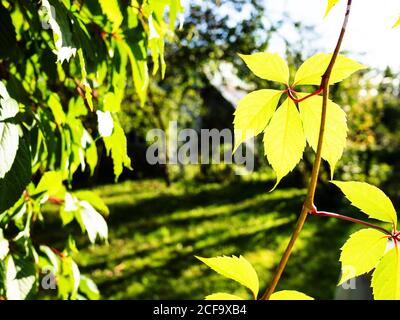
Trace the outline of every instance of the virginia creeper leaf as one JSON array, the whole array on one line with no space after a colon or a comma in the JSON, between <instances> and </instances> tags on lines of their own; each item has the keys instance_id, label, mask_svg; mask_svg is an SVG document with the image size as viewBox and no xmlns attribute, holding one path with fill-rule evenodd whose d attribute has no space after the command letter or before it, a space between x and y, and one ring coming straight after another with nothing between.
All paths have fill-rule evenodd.
<instances>
[{"instance_id":1,"label":"virginia creeper leaf","mask_svg":"<svg viewBox=\"0 0 400 320\"><path fill-rule=\"evenodd\" d=\"M331 170L331 177L333 177L335 166L338 161L342 156L346 144L347 128L346 113L336 104L329 100L328 99L327 112L322 152L322 158L329 162ZM322 110L322 96L313 96L299 103L300 114L303 125L305 135L310 146L316 151L318 144ZM299 98L304 96L307 94L299 94Z\"/></svg>"},{"instance_id":2,"label":"virginia creeper leaf","mask_svg":"<svg viewBox=\"0 0 400 320\"><path fill-rule=\"evenodd\" d=\"M231 279L238 282L251 290L255 298L257 297L259 289L259 282L257 274L252 265L242 256L238 257L234 256L231 257L223 256L211 258L204 258L195 256L200 260L212 269L223 276Z\"/></svg>"},{"instance_id":3,"label":"virginia creeper leaf","mask_svg":"<svg viewBox=\"0 0 400 320\"><path fill-rule=\"evenodd\" d=\"M358 208L371 217L386 222L394 223L395 228L397 225L397 217L396 212L391 201L381 190L376 187L363 182L356 182L352 181L348 182L332 181L335 185L339 187L346 197L351 201L352 205Z\"/></svg>"},{"instance_id":4,"label":"virginia creeper leaf","mask_svg":"<svg viewBox=\"0 0 400 320\"><path fill-rule=\"evenodd\" d=\"M326 9L325 16L327 16L332 8L341 0L328 0L328 4Z\"/></svg>"},{"instance_id":5,"label":"virginia creeper leaf","mask_svg":"<svg viewBox=\"0 0 400 320\"><path fill-rule=\"evenodd\" d=\"M270 300L313 300L315 299L303 293L297 291L289 290L282 290L284 291L279 291L274 293L271 295Z\"/></svg>"},{"instance_id":6,"label":"virginia creeper leaf","mask_svg":"<svg viewBox=\"0 0 400 320\"><path fill-rule=\"evenodd\" d=\"M244 61L250 70L257 76L263 79L280 82L284 84L287 84L289 80L289 70L288 66L286 62L280 55L275 53L261 52L249 55L238 54Z\"/></svg>"},{"instance_id":7,"label":"virginia creeper leaf","mask_svg":"<svg viewBox=\"0 0 400 320\"><path fill-rule=\"evenodd\" d=\"M300 67L296 73L294 81L294 85L320 85L322 77L326 70L329 64L333 54L320 53L311 57L304 62ZM334 65L329 82L329 84L333 84L339 82L348 77L355 72L367 68L359 63L342 55L338 55L338 56Z\"/></svg>"},{"instance_id":8,"label":"virginia creeper leaf","mask_svg":"<svg viewBox=\"0 0 400 320\"><path fill-rule=\"evenodd\" d=\"M368 272L375 267L385 252L388 240L383 233L377 230L369 228L361 230L352 234L342 248L340 259L342 266L342 277L339 283L339 285L352 278Z\"/></svg>"},{"instance_id":9,"label":"virginia creeper leaf","mask_svg":"<svg viewBox=\"0 0 400 320\"><path fill-rule=\"evenodd\" d=\"M306 141L301 120L300 115L295 105L292 100L288 99L277 109L264 133L264 145L265 153L269 162L275 171L277 178L276 186L284 176L288 174L297 164L301 160L304 149L306 145Z\"/></svg>"},{"instance_id":10,"label":"virginia creeper leaf","mask_svg":"<svg viewBox=\"0 0 400 320\"><path fill-rule=\"evenodd\" d=\"M244 300L244 299L238 296L226 293L216 293L209 295L205 297L205 300Z\"/></svg>"},{"instance_id":11,"label":"virginia creeper leaf","mask_svg":"<svg viewBox=\"0 0 400 320\"><path fill-rule=\"evenodd\" d=\"M265 89L263 90L253 91L241 99L234 114L235 116L234 120L235 138L235 145L234 152L240 144L250 138L259 134L264 130L273 114L279 101L282 91Z\"/></svg>"},{"instance_id":12,"label":"virginia creeper leaf","mask_svg":"<svg viewBox=\"0 0 400 320\"><path fill-rule=\"evenodd\" d=\"M377 300L400 300L400 267L399 254L397 248L393 248L383 257L377 266L373 274L372 279L372 284L374 299Z\"/></svg>"}]
</instances>

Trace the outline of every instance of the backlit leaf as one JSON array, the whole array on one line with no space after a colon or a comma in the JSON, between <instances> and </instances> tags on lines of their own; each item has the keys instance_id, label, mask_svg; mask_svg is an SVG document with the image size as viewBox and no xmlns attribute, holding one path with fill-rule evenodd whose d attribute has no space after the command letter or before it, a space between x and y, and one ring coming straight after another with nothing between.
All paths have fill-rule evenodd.
<instances>
[{"instance_id":1,"label":"backlit leaf","mask_svg":"<svg viewBox=\"0 0 400 320\"><path fill-rule=\"evenodd\" d=\"M280 82L284 84L287 84L289 80L289 70L288 66L286 62L280 55L275 53L260 52L251 55L247 55L239 54L251 71L257 76L263 79Z\"/></svg>"},{"instance_id":2,"label":"backlit leaf","mask_svg":"<svg viewBox=\"0 0 400 320\"><path fill-rule=\"evenodd\" d=\"M396 26L400 26L400 16L393 26L393 28L398 27Z\"/></svg>"},{"instance_id":3,"label":"backlit leaf","mask_svg":"<svg viewBox=\"0 0 400 320\"><path fill-rule=\"evenodd\" d=\"M273 116L264 133L264 145L265 153L269 162L275 171L277 178L276 186L282 178L292 171L299 161L301 160L304 149L306 145L306 141L301 120L300 115L294 103L288 98L278 109Z\"/></svg>"},{"instance_id":4,"label":"backlit leaf","mask_svg":"<svg viewBox=\"0 0 400 320\"><path fill-rule=\"evenodd\" d=\"M57 56L57 61L61 63L65 61L69 61L71 57L76 55L77 48L73 42L72 38L73 38L71 27L71 21L68 15L68 11L65 7L63 3L59 1L42 0L42 5L41 10L45 13L46 19L49 25L54 37L55 48L54 52Z\"/></svg>"},{"instance_id":5,"label":"backlit leaf","mask_svg":"<svg viewBox=\"0 0 400 320\"><path fill-rule=\"evenodd\" d=\"M289 290L282 290L284 291L279 291L274 293L271 295L270 300L313 300L315 299L303 293L297 291Z\"/></svg>"},{"instance_id":6,"label":"backlit leaf","mask_svg":"<svg viewBox=\"0 0 400 320\"><path fill-rule=\"evenodd\" d=\"M14 162L17 153L19 142L19 134L17 125L9 122L5 122L5 120L9 120L15 116L19 112L19 108L17 102L13 99L10 98L6 99L1 99L0 102L0 179L2 179L11 168Z\"/></svg>"},{"instance_id":7,"label":"backlit leaf","mask_svg":"<svg viewBox=\"0 0 400 320\"><path fill-rule=\"evenodd\" d=\"M328 0L328 4L326 9L325 16L327 16L332 8L341 0Z\"/></svg>"},{"instance_id":8,"label":"backlit leaf","mask_svg":"<svg viewBox=\"0 0 400 320\"><path fill-rule=\"evenodd\" d=\"M339 106L328 99L327 112L322 152L322 158L326 160L330 164L331 172L331 177L333 177L335 166L338 161L342 156L346 144L347 128L346 114ZM318 144L322 110L322 96L313 96L299 103L300 114L303 125L305 135L310 146L316 151ZM304 96L307 94L299 94L299 98Z\"/></svg>"},{"instance_id":9,"label":"backlit leaf","mask_svg":"<svg viewBox=\"0 0 400 320\"><path fill-rule=\"evenodd\" d=\"M329 64L333 54L320 53L313 56L306 60L300 67L297 72L295 76L294 83L296 85L320 85L322 77L326 70ZM348 77L355 72L366 68L366 67L353 60L346 57L342 55L338 55L330 77L329 84L333 84L339 82Z\"/></svg>"},{"instance_id":10,"label":"backlit leaf","mask_svg":"<svg viewBox=\"0 0 400 320\"><path fill-rule=\"evenodd\" d=\"M107 154L111 154L113 160L114 170L114 174L117 180L122 172L124 167L131 169L131 160L127 154L127 140L124 132L122 128L118 122L114 120L114 129L112 135L108 137L103 138L106 148Z\"/></svg>"},{"instance_id":11,"label":"backlit leaf","mask_svg":"<svg viewBox=\"0 0 400 320\"><path fill-rule=\"evenodd\" d=\"M388 240L383 233L377 230L368 228L370 229L364 229L352 234L342 248L340 259L342 266L342 277L339 283L340 284L352 278L370 271L375 267L385 252Z\"/></svg>"},{"instance_id":12,"label":"backlit leaf","mask_svg":"<svg viewBox=\"0 0 400 320\"><path fill-rule=\"evenodd\" d=\"M113 29L114 31L118 29L121 24L123 20L123 16L119 7L118 2L117 0L99 0L99 2L103 12L107 17L113 24Z\"/></svg>"},{"instance_id":13,"label":"backlit leaf","mask_svg":"<svg viewBox=\"0 0 400 320\"><path fill-rule=\"evenodd\" d=\"M252 265L242 256L238 257L234 256L230 257L224 256L209 258L196 257L212 269L223 276L231 279L240 283L248 288L253 292L254 298L256 298L258 294L259 288L259 282L257 274Z\"/></svg>"},{"instance_id":14,"label":"backlit leaf","mask_svg":"<svg viewBox=\"0 0 400 320\"><path fill-rule=\"evenodd\" d=\"M335 185L339 187L346 197L351 201L352 205L358 208L372 218L387 222L393 223L396 228L397 224L397 217L396 212L391 201L381 190L376 187L363 182L348 182L332 181Z\"/></svg>"},{"instance_id":15,"label":"backlit leaf","mask_svg":"<svg viewBox=\"0 0 400 320\"><path fill-rule=\"evenodd\" d=\"M235 116L234 120L235 138L235 150L243 142L250 138L259 134L264 130L273 114L279 101L282 91L264 89L252 92L241 99L234 114Z\"/></svg>"},{"instance_id":16,"label":"backlit leaf","mask_svg":"<svg viewBox=\"0 0 400 320\"><path fill-rule=\"evenodd\" d=\"M210 295L209 294L206 298L205 296L205 300L244 300L244 299L238 296L226 293L215 293Z\"/></svg>"},{"instance_id":17,"label":"backlit leaf","mask_svg":"<svg viewBox=\"0 0 400 320\"><path fill-rule=\"evenodd\" d=\"M393 248L383 257L377 266L373 274L372 279L372 284L374 299L377 300L400 300L400 267L399 254L397 248Z\"/></svg>"}]
</instances>

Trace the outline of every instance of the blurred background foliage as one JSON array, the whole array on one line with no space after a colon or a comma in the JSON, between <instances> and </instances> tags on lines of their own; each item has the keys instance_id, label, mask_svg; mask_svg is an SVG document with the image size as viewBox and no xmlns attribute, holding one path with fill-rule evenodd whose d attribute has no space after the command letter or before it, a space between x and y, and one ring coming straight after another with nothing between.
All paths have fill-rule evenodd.
<instances>
[{"instance_id":1,"label":"blurred background foliage","mask_svg":"<svg viewBox=\"0 0 400 320\"><path fill-rule=\"evenodd\" d=\"M179 166L150 165L146 162L147 132L155 127L167 131L171 121L177 121L178 128L207 129L232 129L233 112L240 97L256 88L274 88L275 84L255 77L236 54L267 50L271 37L278 36L286 43L286 57L293 70L319 48L308 48L311 40L320 36L315 28L286 16L282 20L271 22L263 0L193 0L186 3L182 27L176 30L174 41L167 40L164 54L167 65L164 78L160 72L150 77L144 104L135 85L130 68L124 78L125 92L117 118L127 137L127 150L134 171L124 170L119 183L114 185L113 162L108 158L102 144L98 144L99 164L94 173L77 171L71 181L74 190L86 188L101 196L109 207L109 244L94 247L85 237L78 237L77 242L82 249L76 260L84 273L90 274L98 285L103 298L173 299L201 298L212 292L225 291L241 295L242 289L210 272L194 259L194 255L208 256L242 254L256 267L262 283L267 284L285 246L301 206L314 155L309 149L300 165L283 181L275 192L267 193L274 183L274 176L264 156L261 138L256 140L256 171L247 176L235 176L233 165L220 164ZM366 70L331 88L332 99L344 108L348 116L349 134L345 152L337 167L334 179L366 181L380 187L396 202L399 196L400 157L400 84L398 71L388 68L384 70ZM316 298L333 299L340 270L338 259L341 245L355 227L344 222L310 217L279 287L302 291ZM336 210L344 214L357 215L329 184L328 167L324 166L315 205L326 210ZM46 217L52 228L36 225L32 232L41 242L52 242L56 248L68 240L56 222L57 208L52 204L47 206ZM295 42L288 42L282 29L289 24L298 35ZM0 78L4 78L7 71L4 63L0 63ZM76 232L80 226L72 225L69 230ZM100 36L90 34L93 42ZM149 70L154 63L148 58ZM54 91L61 94L57 86Z\"/></svg>"}]
</instances>

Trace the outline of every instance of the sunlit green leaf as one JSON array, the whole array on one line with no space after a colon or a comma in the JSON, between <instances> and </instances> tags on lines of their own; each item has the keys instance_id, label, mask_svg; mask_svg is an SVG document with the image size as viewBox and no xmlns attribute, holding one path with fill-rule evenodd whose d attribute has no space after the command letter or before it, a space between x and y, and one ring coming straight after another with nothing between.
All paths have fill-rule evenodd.
<instances>
[{"instance_id":1,"label":"sunlit green leaf","mask_svg":"<svg viewBox=\"0 0 400 320\"><path fill-rule=\"evenodd\" d=\"M17 125L6 121L11 120L19 112L19 108L17 102L10 98L6 99L0 99L0 179L2 179L11 168L14 162L15 157L17 153L19 142L19 134Z\"/></svg>"},{"instance_id":2,"label":"sunlit green leaf","mask_svg":"<svg viewBox=\"0 0 400 320\"><path fill-rule=\"evenodd\" d=\"M306 144L306 140L304 133L300 115L294 103L288 98L278 109L273 116L264 133L264 145L265 153L269 162L276 173L277 179L275 186L279 183L282 178L292 171L301 159Z\"/></svg>"},{"instance_id":3,"label":"sunlit green leaf","mask_svg":"<svg viewBox=\"0 0 400 320\"><path fill-rule=\"evenodd\" d=\"M388 241L388 239L382 232L372 229L364 229L352 234L342 248L340 259L342 266L342 277L339 283L340 284L350 279L370 271L375 267L385 252Z\"/></svg>"},{"instance_id":4,"label":"sunlit green leaf","mask_svg":"<svg viewBox=\"0 0 400 320\"><path fill-rule=\"evenodd\" d=\"M339 187L346 197L351 201L352 205L358 208L371 217L379 220L392 223L396 229L397 223L397 215L395 210L391 201L381 190L376 187L363 182L356 182L352 181L348 182L332 181L335 185Z\"/></svg>"},{"instance_id":5,"label":"sunlit green leaf","mask_svg":"<svg viewBox=\"0 0 400 320\"><path fill-rule=\"evenodd\" d=\"M286 62L280 55L275 53L260 52L255 54L247 55L239 54L251 71L257 76L263 79L280 82L284 84L287 84L289 80L289 70L288 66Z\"/></svg>"},{"instance_id":6,"label":"sunlit green leaf","mask_svg":"<svg viewBox=\"0 0 400 320\"><path fill-rule=\"evenodd\" d=\"M300 67L297 72L295 76L294 83L296 85L320 85L322 77L326 70L332 58L332 54L320 53L311 57L304 62ZM366 67L353 60L346 57L342 55L338 55L335 63L330 77L329 84L333 84L341 81L348 77L355 72L366 68Z\"/></svg>"},{"instance_id":7,"label":"sunlit green leaf","mask_svg":"<svg viewBox=\"0 0 400 320\"><path fill-rule=\"evenodd\" d=\"M314 300L312 297L308 296L305 294L297 291L289 290L282 290L284 291L279 291L272 294L270 298L270 300Z\"/></svg>"},{"instance_id":8,"label":"sunlit green leaf","mask_svg":"<svg viewBox=\"0 0 400 320\"><path fill-rule=\"evenodd\" d=\"M252 265L242 256L238 257L234 256L230 257L224 256L219 257L209 258L196 257L212 269L223 276L231 279L238 282L251 290L255 298L257 297L259 289L259 282L257 274Z\"/></svg>"},{"instance_id":9,"label":"sunlit green leaf","mask_svg":"<svg viewBox=\"0 0 400 320\"><path fill-rule=\"evenodd\" d=\"M398 27L396 26L400 26L400 16L393 26L393 28Z\"/></svg>"},{"instance_id":10,"label":"sunlit green leaf","mask_svg":"<svg viewBox=\"0 0 400 320\"><path fill-rule=\"evenodd\" d=\"M240 144L250 138L259 134L264 130L273 114L279 101L282 91L264 89L252 92L241 99L234 114L235 116L234 120L235 138L235 146L234 150L236 150Z\"/></svg>"},{"instance_id":11,"label":"sunlit green leaf","mask_svg":"<svg viewBox=\"0 0 400 320\"><path fill-rule=\"evenodd\" d=\"M346 113L342 110L340 106L328 100L324 137L322 151L322 158L326 160L330 164L331 172L331 177L333 177L334 170L337 162L342 156L346 144L347 128ZM313 96L299 103L300 114L303 125L305 135L310 146L316 151L318 144L322 110L322 96ZM307 94L299 94L299 97L303 97Z\"/></svg>"},{"instance_id":12,"label":"sunlit green leaf","mask_svg":"<svg viewBox=\"0 0 400 320\"><path fill-rule=\"evenodd\" d=\"M374 299L377 300L400 300L400 268L399 253L397 248L393 248L383 257L377 266L373 274L372 279L372 284Z\"/></svg>"},{"instance_id":13,"label":"sunlit green leaf","mask_svg":"<svg viewBox=\"0 0 400 320\"><path fill-rule=\"evenodd\" d=\"M341 0L328 0L328 4L326 9L325 16L327 16L332 8Z\"/></svg>"},{"instance_id":14,"label":"sunlit green leaf","mask_svg":"<svg viewBox=\"0 0 400 320\"><path fill-rule=\"evenodd\" d=\"M205 297L205 300L244 300L244 299L238 296L227 293L216 293L209 295Z\"/></svg>"}]
</instances>

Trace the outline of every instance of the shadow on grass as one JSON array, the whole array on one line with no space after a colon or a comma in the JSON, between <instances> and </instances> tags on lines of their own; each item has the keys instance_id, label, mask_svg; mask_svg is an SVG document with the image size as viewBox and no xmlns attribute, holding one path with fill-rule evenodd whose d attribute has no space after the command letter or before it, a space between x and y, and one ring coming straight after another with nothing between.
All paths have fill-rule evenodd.
<instances>
[{"instance_id":1,"label":"shadow on grass","mask_svg":"<svg viewBox=\"0 0 400 320\"><path fill-rule=\"evenodd\" d=\"M90 274L98 284L104 299L202 299L205 295L215 292L228 292L248 297L248 293L235 282L226 280L200 263L194 256L243 255L254 265L259 275L262 290L269 281L289 238L304 197L304 190L296 189L277 190L273 193L268 193L265 181L244 182L227 185L200 185L195 188L179 185L167 190L158 183L130 182L117 192L112 185L98 190L106 196L111 212L109 220L110 234L110 246L86 247L79 258L82 272ZM324 220L311 217L307 223L279 286L282 289L300 290L317 298L327 299L332 298L339 271L338 259L340 247L349 230L349 225L341 222Z\"/></svg>"}]
</instances>

